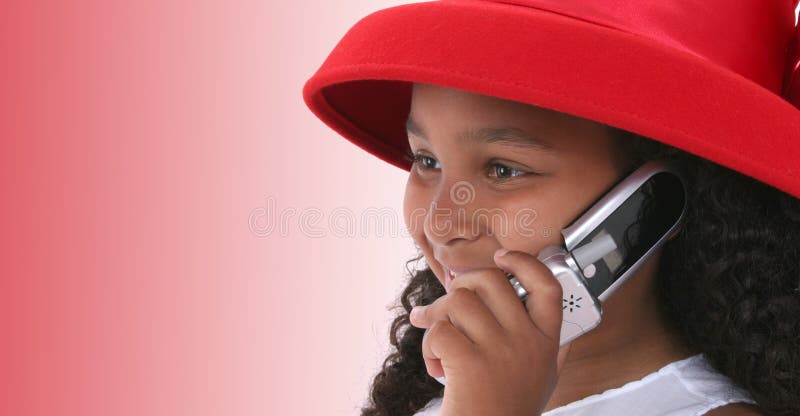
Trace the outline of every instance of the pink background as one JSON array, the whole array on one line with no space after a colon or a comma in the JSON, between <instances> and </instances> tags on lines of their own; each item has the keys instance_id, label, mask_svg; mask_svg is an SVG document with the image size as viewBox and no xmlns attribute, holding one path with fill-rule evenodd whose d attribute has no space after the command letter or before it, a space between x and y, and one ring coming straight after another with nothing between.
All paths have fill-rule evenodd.
<instances>
[{"instance_id":1,"label":"pink background","mask_svg":"<svg viewBox=\"0 0 800 416\"><path fill-rule=\"evenodd\" d=\"M0 347L0 415L354 415L367 396L368 384L388 350L389 307L403 287L405 262L416 252L403 226L401 206L406 173L363 152L316 119L302 101L301 88L350 26L372 11L410 1L268 1L5 1L0 8ZM371 208L387 210L397 223L382 232L354 223L355 236L346 236L328 222L331 216L361 221ZM284 230L268 228L294 209Z\"/></svg>"}]
</instances>

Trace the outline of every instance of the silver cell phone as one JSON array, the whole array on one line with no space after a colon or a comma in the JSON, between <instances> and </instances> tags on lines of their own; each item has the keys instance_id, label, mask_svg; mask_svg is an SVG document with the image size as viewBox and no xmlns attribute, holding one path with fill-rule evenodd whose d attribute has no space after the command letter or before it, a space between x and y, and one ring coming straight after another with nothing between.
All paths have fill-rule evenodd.
<instances>
[{"instance_id":1,"label":"silver cell phone","mask_svg":"<svg viewBox=\"0 0 800 416\"><path fill-rule=\"evenodd\" d=\"M615 185L568 226L562 230L563 244L547 246L536 257L547 266L562 286L563 292L563 317L559 345L564 345L600 325L602 313L601 302L605 301L626 281L670 238L676 233L684 219L687 198L684 174L676 164L663 160L654 160L644 164ZM527 294L514 276L507 273L510 282L524 303ZM445 376L436 379L444 384Z\"/></svg>"}]
</instances>

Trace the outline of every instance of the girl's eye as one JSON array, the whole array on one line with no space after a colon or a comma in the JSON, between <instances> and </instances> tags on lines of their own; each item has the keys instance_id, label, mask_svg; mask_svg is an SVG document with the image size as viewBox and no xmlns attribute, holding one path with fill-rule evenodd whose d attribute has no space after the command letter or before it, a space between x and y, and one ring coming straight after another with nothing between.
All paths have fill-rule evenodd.
<instances>
[{"instance_id":1,"label":"girl's eye","mask_svg":"<svg viewBox=\"0 0 800 416\"><path fill-rule=\"evenodd\" d=\"M419 153L410 153L409 156L412 163L413 164L417 165L419 169L424 170L435 169L438 167L434 165L437 163L435 159L432 158Z\"/></svg>"},{"instance_id":2,"label":"girl's eye","mask_svg":"<svg viewBox=\"0 0 800 416\"><path fill-rule=\"evenodd\" d=\"M494 173L498 180L511 179L515 177L525 175L526 172L516 169L500 163L493 163L489 165L489 172L490 174Z\"/></svg>"},{"instance_id":3,"label":"girl's eye","mask_svg":"<svg viewBox=\"0 0 800 416\"><path fill-rule=\"evenodd\" d=\"M491 162L486 166L487 174L495 179L495 181L499 182L517 177L526 175L528 172L516 169L501 163L495 162ZM420 153L416 153L406 152L410 162L422 171L430 170L439 168L437 161L433 158Z\"/></svg>"}]
</instances>

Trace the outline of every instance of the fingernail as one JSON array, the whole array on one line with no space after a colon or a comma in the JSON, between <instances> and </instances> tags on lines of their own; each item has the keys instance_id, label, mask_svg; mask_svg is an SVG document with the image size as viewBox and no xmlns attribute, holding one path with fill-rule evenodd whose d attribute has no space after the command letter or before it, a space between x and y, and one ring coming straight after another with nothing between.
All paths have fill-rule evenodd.
<instances>
[{"instance_id":1,"label":"fingernail","mask_svg":"<svg viewBox=\"0 0 800 416\"><path fill-rule=\"evenodd\" d=\"M508 253L511 250L504 248L500 249L495 252L495 257L501 257Z\"/></svg>"},{"instance_id":2,"label":"fingernail","mask_svg":"<svg viewBox=\"0 0 800 416\"><path fill-rule=\"evenodd\" d=\"M413 307L410 313L410 320L412 320L417 321L421 315L425 308L424 306L416 306L414 307Z\"/></svg>"}]
</instances>

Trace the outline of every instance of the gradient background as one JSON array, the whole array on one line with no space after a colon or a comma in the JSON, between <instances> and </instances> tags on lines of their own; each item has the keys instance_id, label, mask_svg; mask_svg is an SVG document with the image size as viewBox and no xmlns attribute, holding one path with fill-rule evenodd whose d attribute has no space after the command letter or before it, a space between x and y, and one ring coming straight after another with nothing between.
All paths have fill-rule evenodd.
<instances>
[{"instance_id":1,"label":"gradient background","mask_svg":"<svg viewBox=\"0 0 800 416\"><path fill-rule=\"evenodd\" d=\"M28 1L0 2L0 382L0 415L354 415L367 398L368 384L388 351L389 308L405 284L405 261L415 255L414 242L403 232L402 201L406 173L365 153L330 130L302 102L301 88L349 27L372 11L413 1L364 0L220 1L134 0ZM372 208L396 218L384 231L354 223L350 237L341 232L348 219L362 220ZM289 219L281 230L280 214Z\"/></svg>"},{"instance_id":2,"label":"gradient background","mask_svg":"<svg viewBox=\"0 0 800 416\"><path fill-rule=\"evenodd\" d=\"M402 199L407 173L375 158L343 139L313 116L302 101L301 88L349 27L371 11L412 1L268 1L81 0L75 1L13 1L0 4L0 337L0 415L354 415L367 397L369 382L388 351L389 308L405 284L405 261L417 253L402 223ZM342 235L327 223L333 211L359 220L370 208L389 210L397 221L393 229L381 231L354 224L356 236ZM290 215L283 230L275 227L281 214Z\"/></svg>"}]
</instances>

